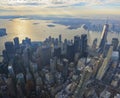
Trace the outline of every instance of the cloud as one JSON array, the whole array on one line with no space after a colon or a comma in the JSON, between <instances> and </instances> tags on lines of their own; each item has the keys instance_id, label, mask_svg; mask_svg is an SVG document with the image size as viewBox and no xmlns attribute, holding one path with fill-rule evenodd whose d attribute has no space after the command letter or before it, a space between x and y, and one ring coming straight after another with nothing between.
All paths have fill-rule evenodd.
<instances>
[{"instance_id":1,"label":"cloud","mask_svg":"<svg viewBox=\"0 0 120 98\"><path fill-rule=\"evenodd\" d=\"M113 14L120 15L119 9L120 7L120 0L12 0L9 1L5 0L0 0L0 9L1 15L29 15L33 14L40 15L68 15L72 16L72 15L76 16L85 15L92 14L90 15L101 14ZM7 1L8 2L3 2L3 1Z\"/></svg>"},{"instance_id":2,"label":"cloud","mask_svg":"<svg viewBox=\"0 0 120 98\"><path fill-rule=\"evenodd\" d=\"M13 6L13 5L16 6L34 6L49 7L54 7L52 8L57 7L72 6L70 5L77 6L87 6L102 5L111 4L115 4L119 3L120 6L120 0L9 0L11 1L7 0L0 0L0 5Z\"/></svg>"}]
</instances>

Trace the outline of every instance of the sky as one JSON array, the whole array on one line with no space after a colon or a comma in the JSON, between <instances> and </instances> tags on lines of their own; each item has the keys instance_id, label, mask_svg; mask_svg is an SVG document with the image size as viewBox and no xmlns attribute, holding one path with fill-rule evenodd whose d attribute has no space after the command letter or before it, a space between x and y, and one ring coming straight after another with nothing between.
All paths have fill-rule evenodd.
<instances>
[{"instance_id":1,"label":"sky","mask_svg":"<svg viewBox=\"0 0 120 98\"><path fill-rule=\"evenodd\" d=\"M0 0L0 14L1 16L8 15L40 15L47 16L45 15L62 16L74 16L78 17L83 15L84 16L96 15L100 16L105 15L109 16L110 15L120 15L120 0Z\"/></svg>"}]
</instances>

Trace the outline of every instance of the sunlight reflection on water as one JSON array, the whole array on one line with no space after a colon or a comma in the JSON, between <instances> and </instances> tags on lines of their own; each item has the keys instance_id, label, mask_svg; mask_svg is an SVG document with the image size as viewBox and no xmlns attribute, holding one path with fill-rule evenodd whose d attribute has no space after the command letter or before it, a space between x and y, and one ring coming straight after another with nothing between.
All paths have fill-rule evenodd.
<instances>
[{"instance_id":1,"label":"sunlight reflection on water","mask_svg":"<svg viewBox=\"0 0 120 98\"><path fill-rule=\"evenodd\" d=\"M88 33L88 32L81 28L75 29L71 29L73 30L68 29L68 27L63 25L57 24L53 24L51 20L29 20L17 18L17 19L10 20L0 19L0 28L6 28L7 30L8 35L0 38L0 55L1 53L4 48L4 42L8 41L12 41L14 37L19 37L20 41L26 37L32 38L30 39L33 41L42 41L46 38L50 36L54 37L58 37L59 34L61 34L63 39L68 38L66 39L71 39L76 35L80 35L84 33ZM99 33L98 33L90 31L90 36L89 36L91 44L94 39L94 38L98 38L98 43L101 35L100 31ZM119 38L120 41L120 35L115 33L110 33L109 31L108 38L109 43L113 37L115 37ZM50 27L47 25L51 24L55 25L54 27Z\"/></svg>"}]
</instances>

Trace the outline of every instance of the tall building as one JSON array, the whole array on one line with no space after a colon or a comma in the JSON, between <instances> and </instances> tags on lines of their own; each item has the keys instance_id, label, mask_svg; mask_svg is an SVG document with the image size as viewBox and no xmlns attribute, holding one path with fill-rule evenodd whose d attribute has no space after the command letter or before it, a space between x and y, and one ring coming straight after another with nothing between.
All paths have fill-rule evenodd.
<instances>
[{"instance_id":1,"label":"tall building","mask_svg":"<svg viewBox=\"0 0 120 98\"><path fill-rule=\"evenodd\" d=\"M13 42L6 42L5 44L5 48L8 54L9 53L14 53L14 47Z\"/></svg>"},{"instance_id":2,"label":"tall building","mask_svg":"<svg viewBox=\"0 0 120 98\"><path fill-rule=\"evenodd\" d=\"M16 37L14 39L14 44L16 49L19 48L19 39L20 38Z\"/></svg>"},{"instance_id":3,"label":"tall building","mask_svg":"<svg viewBox=\"0 0 120 98\"><path fill-rule=\"evenodd\" d=\"M59 40L60 44L62 41L62 37L63 36L59 35Z\"/></svg>"},{"instance_id":4,"label":"tall building","mask_svg":"<svg viewBox=\"0 0 120 98\"><path fill-rule=\"evenodd\" d=\"M74 49L75 53L80 51L80 37L78 36L74 36Z\"/></svg>"},{"instance_id":5,"label":"tall building","mask_svg":"<svg viewBox=\"0 0 120 98\"><path fill-rule=\"evenodd\" d=\"M6 50L4 50L2 52L5 63L6 61L7 63L9 59L7 54Z\"/></svg>"},{"instance_id":6,"label":"tall building","mask_svg":"<svg viewBox=\"0 0 120 98\"><path fill-rule=\"evenodd\" d=\"M96 37L93 41L92 48L94 50L96 50L97 44L97 39Z\"/></svg>"},{"instance_id":7,"label":"tall building","mask_svg":"<svg viewBox=\"0 0 120 98\"><path fill-rule=\"evenodd\" d=\"M119 42L118 38L112 38L113 51L116 51L118 46Z\"/></svg>"},{"instance_id":8,"label":"tall building","mask_svg":"<svg viewBox=\"0 0 120 98\"><path fill-rule=\"evenodd\" d=\"M102 35L101 36L101 40L99 46L99 51L100 53L103 52L105 45L105 44L107 41L107 36L109 25L107 24L105 24L103 28Z\"/></svg>"},{"instance_id":9,"label":"tall building","mask_svg":"<svg viewBox=\"0 0 120 98\"><path fill-rule=\"evenodd\" d=\"M63 68L64 66L63 72L63 76L65 80L67 79L68 75L68 60L67 59L63 59Z\"/></svg>"},{"instance_id":10,"label":"tall building","mask_svg":"<svg viewBox=\"0 0 120 98\"><path fill-rule=\"evenodd\" d=\"M80 44L81 48L81 56L83 57L87 57L87 34L82 34L81 37L81 46Z\"/></svg>"},{"instance_id":11,"label":"tall building","mask_svg":"<svg viewBox=\"0 0 120 98\"><path fill-rule=\"evenodd\" d=\"M108 67L108 64L112 55L113 47L114 46L110 46L108 53L106 57L103 62L103 63L100 68L97 74L96 79L101 80L102 80L103 77Z\"/></svg>"},{"instance_id":12,"label":"tall building","mask_svg":"<svg viewBox=\"0 0 120 98\"><path fill-rule=\"evenodd\" d=\"M66 55L67 53L67 41L68 43L67 39L65 39L63 45L62 54Z\"/></svg>"},{"instance_id":13,"label":"tall building","mask_svg":"<svg viewBox=\"0 0 120 98\"><path fill-rule=\"evenodd\" d=\"M75 89L74 97L77 98L83 98L83 96L85 89L86 86L88 81L90 78L92 74L92 68L90 66L86 66L81 77L80 81L76 90Z\"/></svg>"},{"instance_id":14,"label":"tall building","mask_svg":"<svg viewBox=\"0 0 120 98\"><path fill-rule=\"evenodd\" d=\"M55 61L56 57L52 58L54 59L50 59L50 69L51 73L54 73L56 70L56 59Z\"/></svg>"},{"instance_id":15,"label":"tall building","mask_svg":"<svg viewBox=\"0 0 120 98\"><path fill-rule=\"evenodd\" d=\"M25 40L22 40L22 44L31 45L31 39L27 37L26 36Z\"/></svg>"},{"instance_id":16,"label":"tall building","mask_svg":"<svg viewBox=\"0 0 120 98\"><path fill-rule=\"evenodd\" d=\"M5 45L5 49L7 53L9 59L12 59L14 56L15 51L13 50L15 50L14 47L13 42L6 42Z\"/></svg>"},{"instance_id":17,"label":"tall building","mask_svg":"<svg viewBox=\"0 0 120 98\"><path fill-rule=\"evenodd\" d=\"M74 59L74 45L70 43L68 44L67 45L67 55L66 53L67 59L70 61L68 62L72 62Z\"/></svg>"},{"instance_id":18,"label":"tall building","mask_svg":"<svg viewBox=\"0 0 120 98\"><path fill-rule=\"evenodd\" d=\"M54 56L57 56L55 57L60 58L61 54L61 47L55 46L54 49Z\"/></svg>"},{"instance_id":19,"label":"tall building","mask_svg":"<svg viewBox=\"0 0 120 98\"><path fill-rule=\"evenodd\" d=\"M112 54L111 60L115 62L118 62L119 60L119 52L117 51L113 51Z\"/></svg>"},{"instance_id":20,"label":"tall building","mask_svg":"<svg viewBox=\"0 0 120 98\"><path fill-rule=\"evenodd\" d=\"M46 46L42 46L41 51L41 62L43 66L46 65L48 65L50 63L51 51L50 47Z\"/></svg>"},{"instance_id":21,"label":"tall building","mask_svg":"<svg viewBox=\"0 0 120 98\"><path fill-rule=\"evenodd\" d=\"M109 48L110 48L111 44L110 43L106 43L103 51L103 58L105 58L107 56Z\"/></svg>"}]
</instances>

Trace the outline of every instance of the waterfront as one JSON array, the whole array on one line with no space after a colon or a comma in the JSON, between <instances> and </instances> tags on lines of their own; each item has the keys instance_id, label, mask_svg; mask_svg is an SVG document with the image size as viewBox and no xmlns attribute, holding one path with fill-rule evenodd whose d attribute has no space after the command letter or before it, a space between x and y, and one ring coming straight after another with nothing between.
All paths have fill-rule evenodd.
<instances>
[{"instance_id":1,"label":"waterfront","mask_svg":"<svg viewBox=\"0 0 120 98\"><path fill-rule=\"evenodd\" d=\"M68 26L52 23L54 22L51 20L34 20L18 18L16 18L11 20L9 19L0 19L0 28L6 28L8 35L3 37L0 37L0 54L2 54L2 50L4 49L4 43L7 41L13 41L14 36L15 37L19 37L20 41L26 37L32 38L30 39L33 41L42 41L46 38L50 36L54 37L58 37L59 34L61 34L64 41L65 38L70 39L71 39L76 35L80 35L84 33L89 33L82 28L72 29L68 29ZM90 31L90 36L89 36L91 44L94 39L94 38L98 38L98 43L100 39L100 31L99 33L97 32ZM110 42L113 37L115 37L119 39L120 41L120 34L117 33L113 33L109 32L108 35L108 41ZM54 27L50 27L47 25L54 25Z\"/></svg>"}]
</instances>

